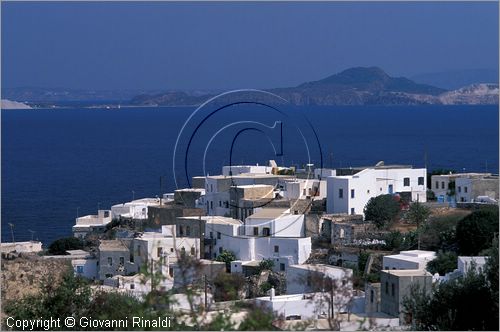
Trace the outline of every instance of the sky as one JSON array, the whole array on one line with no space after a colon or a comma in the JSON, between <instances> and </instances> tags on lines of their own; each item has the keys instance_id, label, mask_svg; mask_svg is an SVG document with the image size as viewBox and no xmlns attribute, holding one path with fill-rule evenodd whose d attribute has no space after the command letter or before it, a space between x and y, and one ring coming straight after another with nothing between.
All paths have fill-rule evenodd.
<instances>
[{"instance_id":1,"label":"sky","mask_svg":"<svg viewBox=\"0 0 500 332\"><path fill-rule=\"evenodd\" d=\"M187 3L159 2L149 3L125 2L49 3L1 2L1 26L2 88L30 86L34 87L109 90L140 89L209 89L285 87L323 78L353 66L379 66L393 76L411 76L426 73L482 68L497 69L499 56L498 2L478 3L465 2L445 3L390 3L319 2L315 3Z\"/></svg>"}]
</instances>

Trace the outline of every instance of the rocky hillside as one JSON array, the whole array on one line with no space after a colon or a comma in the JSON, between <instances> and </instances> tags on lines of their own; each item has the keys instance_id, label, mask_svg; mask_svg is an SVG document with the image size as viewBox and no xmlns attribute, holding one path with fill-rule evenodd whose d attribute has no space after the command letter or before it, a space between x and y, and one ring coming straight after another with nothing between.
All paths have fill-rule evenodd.
<instances>
[{"instance_id":1,"label":"rocky hillside","mask_svg":"<svg viewBox=\"0 0 500 332\"><path fill-rule=\"evenodd\" d=\"M444 93L439 96L439 100L444 104L498 104L499 100L499 88L498 84L474 84L469 86L455 90Z\"/></svg>"},{"instance_id":2,"label":"rocky hillside","mask_svg":"<svg viewBox=\"0 0 500 332\"><path fill-rule=\"evenodd\" d=\"M317 81L306 82L295 87L269 89L269 91L282 97L294 105L408 105L431 104L498 104L498 84L495 91L494 85L486 85L488 93L483 91L482 84L477 85L476 88L466 88L450 91L429 85L417 83L404 77L391 77L381 69L377 67L358 67L349 69ZM182 92L171 92L163 94L147 95L141 95L132 99L131 104L138 105L191 106L200 104L214 95L212 94L192 96ZM228 96L222 102L227 103L232 102L234 97Z\"/></svg>"}]
</instances>

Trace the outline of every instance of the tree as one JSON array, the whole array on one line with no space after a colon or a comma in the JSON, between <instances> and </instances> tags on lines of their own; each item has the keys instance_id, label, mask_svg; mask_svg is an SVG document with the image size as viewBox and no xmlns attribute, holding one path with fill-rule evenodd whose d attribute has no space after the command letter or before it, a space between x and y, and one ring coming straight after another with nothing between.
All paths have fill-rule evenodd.
<instances>
[{"instance_id":1,"label":"tree","mask_svg":"<svg viewBox=\"0 0 500 332\"><path fill-rule=\"evenodd\" d=\"M499 219L498 207L493 208L485 208L475 211L458 222L456 232L456 237L460 256L461 255L476 256L483 250L489 248L496 233L498 233Z\"/></svg>"},{"instance_id":2,"label":"tree","mask_svg":"<svg viewBox=\"0 0 500 332\"><path fill-rule=\"evenodd\" d=\"M227 250L223 250L216 258L215 260L218 261L227 263L226 264L226 268L227 272L230 272L230 263L235 260L236 260L236 255L232 252Z\"/></svg>"},{"instance_id":3,"label":"tree","mask_svg":"<svg viewBox=\"0 0 500 332\"><path fill-rule=\"evenodd\" d=\"M63 238L56 240L49 245L48 252L53 255L65 255L67 250L72 250L83 249L84 245L83 241L81 239L74 237L66 237L68 238Z\"/></svg>"},{"instance_id":4,"label":"tree","mask_svg":"<svg viewBox=\"0 0 500 332\"><path fill-rule=\"evenodd\" d=\"M411 204L408 211L406 215L406 219L410 222L417 225L418 243L417 249L420 250L420 226L426 222L430 214L430 209L423 205L417 201L417 202Z\"/></svg>"},{"instance_id":5,"label":"tree","mask_svg":"<svg viewBox=\"0 0 500 332\"><path fill-rule=\"evenodd\" d=\"M456 253L452 252L444 252L440 251L435 259L427 263L427 270L433 274L437 273L440 275L445 275L446 273L454 271L457 267L457 257Z\"/></svg>"},{"instance_id":6,"label":"tree","mask_svg":"<svg viewBox=\"0 0 500 332\"><path fill-rule=\"evenodd\" d=\"M404 297L403 302L404 311L411 319L412 329L419 330L453 330L457 331L468 330L487 330L498 331L498 309L491 295L492 291L484 275L475 273L475 269L471 269L464 277L445 282L437 283L432 293L428 293L418 287L413 286L410 291L409 295Z\"/></svg>"},{"instance_id":7,"label":"tree","mask_svg":"<svg viewBox=\"0 0 500 332\"><path fill-rule=\"evenodd\" d=\"M259 262L259 273L266 270L272 270L274 266L274 261L271 259L263 259L263 260Z\"/></svg>"},{"instance_id":8,"label":"tree","mask_svg":"<svg viewBox=\"0 0 500 332\"><path fill-rule=\"evenodd\" d=\"M246 284L245 278L240 274L219 273L213 282L215 289L214 297L216 301L226 301L239 300L240 294L243 290Z\"/></svg>"},{"instance_id":9,"label":"tree","mask_svg":"<svg viewBox=\"0 0 500 332\"><path fill-rule=\"evenodd\" d=\"M374 197L370 199L364 209L365 220L373 222L378 228L382 228L391 223L395 220L398 215L400 211L400 207L399 203L395 200L393 195L379 195L381 196Z\"/></svg>"}]
</instances>

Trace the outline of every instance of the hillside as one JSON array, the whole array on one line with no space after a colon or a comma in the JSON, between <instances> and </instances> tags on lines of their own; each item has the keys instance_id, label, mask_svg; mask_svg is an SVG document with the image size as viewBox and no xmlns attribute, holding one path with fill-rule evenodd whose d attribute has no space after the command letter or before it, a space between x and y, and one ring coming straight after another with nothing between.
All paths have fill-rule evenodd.
<instances>
[{"instance_id":1,"label":"hillside","mask_svg":"<svg viewBox=\"0 0 500 332\"><path fill-rule=\"evenodd\" d=\"M407 78L401 77L392 77L378 67L354 67L316 81L306 82L295 87L279 88L267 90L284 98L294 105L408 105L431 104L498 104L498 85L487 85L489 92L484 92L485 86L479 85L474 88L463 88L458 90L450 91L430 85L417 83ZM212 96L211 94L193 96L183 92L171 92L155 95L141 95L133 98L131 103L135 105L153 105L176 106L198 105ZM223 102L235 101L229 97L225 97Z\"/></svg>"}]
</instances>

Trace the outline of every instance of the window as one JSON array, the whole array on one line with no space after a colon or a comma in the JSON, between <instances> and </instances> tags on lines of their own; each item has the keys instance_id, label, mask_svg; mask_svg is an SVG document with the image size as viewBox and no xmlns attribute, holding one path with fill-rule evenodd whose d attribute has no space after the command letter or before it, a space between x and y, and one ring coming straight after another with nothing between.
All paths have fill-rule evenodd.
<instances>
[{"instance_id":1,"label":"window","mask_svg":"<svg viewBox=\"0 0 500 332\"><path fill-rule=\"evenodd\" d=\"M395 284L393 283L391 283L391 291L393 298L395 295Z\"/></svg>"},{"instance_id":2,"label":"window","mask_svg":"<svg viewBox=\"0 0 500 332\"><path fill-rule=\"evenodd\" d=\"M461 186L458 186L458 192L461 193Z\"/></svg>"},{"instance_id":3,"label":"window","mask_svg":"<svg viewBox=\"0 0 500 332\"><path fill-rule=\"evenodd\" d=\"M173 268L169 268L169 276L172 277L174 276L174 272Z\"/></svg>"},{"instance_id":4,"label":"window","mask_svg":"<svg viewBox=\"0 0 500 332\"><path fill-rule=\"evenodd\" d=\"M134 256L131 252L130 254L129 261L132 263L134 263Z\"/></svg>"},{"instance_id":5,"label":"window","mask_svg":"<svg viewBox=\"0 0 500 332\"><path fill-rule=\"evenodd\" d=\"M279 246L275 245L274 248L274 253L279 253Z\"/></svg>"},{"instance_id":6,"label":"window","mask_svg":"<svg viewBox=\"0 0 500 332\"><path fill-rule=\"evenodd\" d=\"M141 254L141 247L139 244L137 247L137 253L139 257Z\"/></svg>"},{"instance_id":7,"label":"window","mask_svg":"<svg viewBox=\"0 0 500 332\"><path fill-rule=\"evenodd\" d=\"M213 233L214 232L210 231L210 238L213 239Z\"/></svg>"},{"instance_id":8,"label":"window","mask_svg":"<svg viewBox=\"0 0 500 332\"><path fill-rule=\"evenodd\" d=\"M424 177L418 177L418 185L424 185Z\"/></svg>"},{"instance_id":9,"label":"window","mask_svg":"<svg viewBox=\"0 0 500 332\"><path fill-rule=\"evenodd\" d=\"M83 266L77 266L76 272L79 274L83 274L84 270L83 271Z\"/></svg>"},{"instance_id":10,"label":"window","mask_svg":"<svg viewBox=\"0 0 500 332\"><path fill-rule=\"evenodd\" d=\"M263 230L263 236L270 236L270 228L268 227L264 227Z\"/></svg>"},{"instance_id":11,"label":"window","mask_svg":"<svg viewBox=\"0 0 500 332\"><path fill-rule=\"evenodd\" d=\"M253 234L254 236L258 236L259 235L259 231L258 227L253 227Z\"/></svg>"},{"instance_id":12,"label":"window","mask_svg":"<svg viewBox=\"0 0 500 332\"><path fill-rule=\"evenodd\" d=\"M221 239L221 233L219 232L217 232L217 239Z\"/></svg>"},{"instance_id":13,"label":"window","mask_svg":"<svg viewBox=\"0 0 500 332\"><path fill-rule=\"evenodd\" d=\"M213 186L214 185L210 184L210 191L213 192Z\"/></svg>"},{"instance_id":14,"label":"window","mask_svg":"<svg viewBox=\"0 0 500 332\"><path fill-rule=\"evenodd\" d=\"M195 254L195 248L193 247L191 247L191 255L194 256Z\"/></svg>"},{"instance_id":15,"label":"window","mask_svg":"<svg viewBox=\"0 0 500 332\"><path fill-rule=\"evenodd\" d=\"M120 265L124 265L124 257L119 257L119 263Z\"/></svg>"},{"instance_id":16,"label":"window","mask_svg":"<svg viewBox=\"0 0 500 332\"><path fill-rule=\"evenodd\" d=\"M370 194L370 190L367 190L367 194Z\"/></svg>"},{"instance_id":17,"label":"window","mask_svg":"<svg viewBox=\"0 0 500 332\"><path fill-rule=\"evenodd\" d=\"M410 178L407 177L403 179L404 185L405 186L410 186Z\"/></svg>"},{"instance_id":18,"label":"window","mask_svg":"<svg viewBox=\"0 0 500 332\"><path fill-rule=\"evenodd\" d=\"M280 271L285 271L285 264L284 263L280 263Z\"/></svg>"},{"instance_id":19,"label":"window","mask_svg":"<svg viewBox=\"0 0 500 332\"><path fill-rule=\"evenodd\" d=\"M108 257L107 259L109 267L110 266L112 266L112 257Z\"/></svg>"},{"instance_id":20,"label":"window","mask_svg":"<svg viewBox=\"0 0 500 332\"><path fill-rule=\"evenodd\" d=\"M174 252L174 248L172 248L174 247L170 248L170 252L173 253Z\"/></svg>"},{"instance_id":21,"label":"window","mask_svg":"<svg viewBox=\"0 0 500 332\"><path fill-rule=\"evenodd\" d=\"M343 190L344 189L340 188L338 194L338 196L341 200L343 197Z\"/></svg>"},{"instance_id":22,"label":"window","mask_svg":"<svg viewBox=\"0 0 500 332\"><path fill-rule=\"evenodd\" d=\"M184 235L184 230L182 225L180 226L179 227L179 233L181 237Z\"/></svg>"},{"instance_id":23,"label":"window","mask_svg":"<svg viewBox=\"0 0 500 332\"><path fill-rule=\"evenodd\" d=\"M135 289L135 284L130 284L130 288L131 290Z\"/></svg>"},{"instance_id":24,"label":"window","mask_svg":"<svg viewBox=\"0 0 500 332\"><path fill-rule=\"evenodd\" d=\"M464 193L467 193L468 191L468 189L465 185L464 187Z\"/></svg>"},{"instance_id":25,"label":"window","mask_svg":"<svg viewBox=\"0 0 500 332\"><path fill-rule=\"evenodd\" d=\"M355 198L355 190L353 189L351 189L351 198Z\"/></svg>"},{"instance_id":26,"label":"window","mask_svg":"<svg viewBox=\"0 0 500 332\"><path fill-rule=\"evenodd\" d=\"M441 183L441 189L445 189L445 183L443 180Z\"/></svg>"},{"instance_id":27,"label":"window","mask_svg":"<svg viewBox=\"0 0 500 332\"><path fill-rule=\"evenodd\" d=\"M308 275L306 281L307 286L309 286L309 288L312 284L312 279L311 275Z\"/></svg>"},{"instance_id":28,"label":"window","mask_svg":"<svg viewBox=\"0 0 500 332\"><path fill-rule=\"evenodd\" d=\"M370 295L370 302L373 303L374 301L374 292L375 291L371 290Z\"/></svg>"},{"instance_id":29,"label":"window","mask_svg":"<svg viewBox=\"0 0 500 332\"><path fill-rule=\"evenodd\" d=\"M355 213L355 208L351 208L351 215L354 215Z\"/></svg>"},{"instance_id":30,"label":"window","mask_svg":"<svg viewBox=\"0 0 500 332\"><path fill-rule=\"evenodd\" d=\"M435 184L435 189L439 189L439 181L436 181Z\"/></svg>"},{"instance_id":31,"label":"window","mask_svg":"<svg viewBox=\"0 0 500 332\"><path fill-rule=\"evenodd\" d=\"M385 283L385 293L388 294L389 294L389 285L387 281Z\"/></svg>"},{"instance_id":32,"label":"window","mask_svg":"<svg viewBox=\"0 0 500 332\"><path fill-rule=\"evenodd\" d=\"M105 277L108 278L112 278L113 276L114 275L107 273L109 274L105 274Z\"/></svg>"},{"instance_id":33,"label":"window","mask_svg":"<svg viewBox=\"0 0 500 332\"><path fill-rule=\"evenodd\" d=\"M185 255L185 247L182 247L181 250L181 255Z\"/></svg>"},{"instance_id":34,"label":"window","mask_svg":"<svg viewBox=\"0 0 500 332\"><path fill-rule=\"evenodd\" d=\"M190 230L190 226L186 226L186 236L190 236L191 235L190 232L191 234Z\"/></svg>"},{"instance_id":35,"label":"window","mask_svg":"<svg viewBox=\"0 0 500 332\"><path fill-rule=\"evenodd\" d=\"M163 249L162 247L158 247L157 250L157 257L161 257L163 254Z\"/></svg>"},{"instance_id":36,"label":"window","mask_svg":"<svg viewBox=\"0 0 500 332\"><path fill-rule=\"evenodd\" d=\"M210 201L210 209L213 209L213 201Z\"/></svg>"},{"instance_id":37,"label":"window","mask_svg":"<svg viewBox=\"0 0 500 332\"><path fill-rule=\"evenodd\" d=\"M223 247L219 247L219 254L222 254L223 250Z\"/></svg>"},{"instance_id":38,"label":"window","mask_svg":"<svg viewBox=\"0 0 500 332\"><path fill-rule=\"evenodd\" d=\"M341 227L339 234L339 238L343 239L345 235L345 230L342 228Z\"/></svg>"},{"instance_id":39,"label":"window","mask_svg":"<svg viewBox=\"0 0 500 332\"><path fill-rule=\"evenodd\" d=\"M219 201L219 207L222 207L222 201Z\"/></svg>"}]
</instances>

